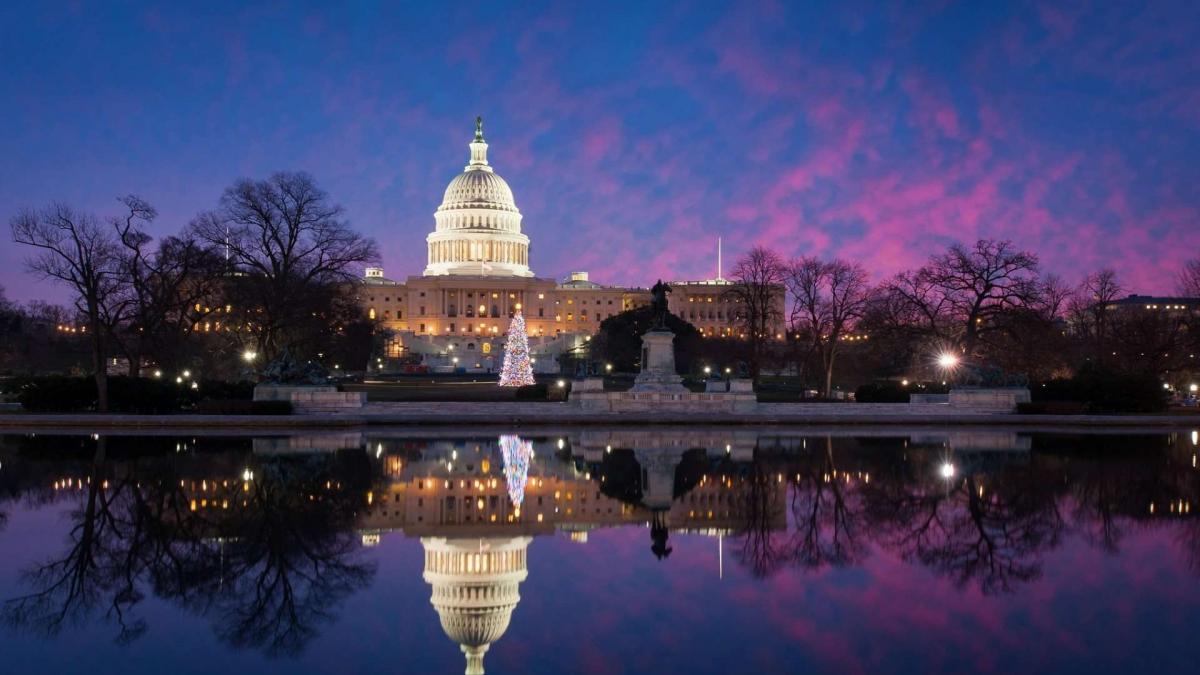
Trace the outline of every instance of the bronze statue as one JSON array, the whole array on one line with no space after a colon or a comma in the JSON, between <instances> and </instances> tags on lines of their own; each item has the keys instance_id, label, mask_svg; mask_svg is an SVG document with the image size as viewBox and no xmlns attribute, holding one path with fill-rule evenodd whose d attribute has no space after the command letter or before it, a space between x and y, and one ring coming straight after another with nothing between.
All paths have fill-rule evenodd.
<instances>
[{"instance_id":1,"label":"bronze statue","mask_svg":"<svg viewBox=\"0 0 1200 675\"><path fill-rule=\"evenodd\" d=\"M666 318L669 312L668 307L668 294L673 291L670 286L659 279L655 285L651 288L651 308L653 321L652 326L653 329L666 329Z\"/></svg>"}]
</instances>

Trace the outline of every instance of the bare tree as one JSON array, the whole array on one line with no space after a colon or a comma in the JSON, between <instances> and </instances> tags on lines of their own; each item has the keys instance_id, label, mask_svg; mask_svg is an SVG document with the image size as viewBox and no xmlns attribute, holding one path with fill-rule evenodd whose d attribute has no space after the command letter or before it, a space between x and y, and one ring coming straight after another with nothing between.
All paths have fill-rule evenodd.
<instances>
[{"instance_id":1,"label":"bare tree","mask_svg":"<svg viewBox=\"0 0 1200 675\"><path fill-rule=\"evenodd\" d=\"M825 262L813 257L803 257L790 264L787 271L787 285L794 299L791 314L791 329L809 340L822 362L824 377L823 393L827 398L831 395L834 366L844 338L866 311L870 294L868 275L861 265L840 260Z\"/></svg>"},{"instance_id":2,"label":"bare tree","mask_svg":"<svg viewBox=\"0 0 1200 675\"><path fill-rule=\"evenodd\" d=\"M176 367L181 357L180 350L198 315L192 308L203 300L207 301L215 291L223 263L214 249L199 242L189 234L165 238L152 248L153 238L137 225L152 221L156 214L152 206L131 194L121 200L130 208L128 217L111 219L121 245L120 270L125 282L128 321L114 333L114 341L128 359L130 376L138 376L142 361L152 355L158 363Z\"/></svg>"},{"instance_id":3,"label":"bare tree","mask_svg":"<svg viewBox=\"0 0 1200 675\"><path fill-rule=\"evenodd\" d=\"M899 275L888 284L886 290L892 305L891 313L896 320L909 322L927 336L970 357L978 357L982 347L990 342L993 336L1003 336L1007 329L1007 320L1018 313L1035 308L1041 302L1045 286L1037 277L1038 261L1035 254L1014 249L1011 242L984 239L976 242L970 249L956 244L945 253L932 256L927 264L919 270Z\"/></svg>"},{"instance_id":4,"label":"bare tree","mask_svg":"<svg viewBox=\"0 0 1200 675\"><path fill-rule=\"evenodd\" d=\"M10 222L14 242L32 247L38 251L25 262L31 272L67 285L72 290L76 307L85 318L92 345L92 363L97 389L97 409L104 413L108 410L106 336L111 326L119 320L121 301L121 280L118 247L112 232L90 214L77 212L64 204L55 203L40 211L23 210Z\"/></svg>"},{"instance_id":5,"label":"bare tree","mask_svg":"<svg viewBox=\"0 0 1200 675\"><path fill-rule=\"evenodd\" d=\"M1068 302L1068 313L1074 334L1086 343L1086 349L1088 356L1102 363L1108 360L1111 351L1110 346L1115 308L1113 304L1124 291L1117 278L1115 271L1106 268L1086 276Z\"/></svg>"},{"instance_id":6,"label":"bare tree","mask_svg":"<svg viewBox=\"0 0 1200 675\"><path fill-rule=\"evenodd\" d=\"M743 330L750 347L750 369L752 377L757 378L767 346L774 335L775 330L783 321L783 304L782 299L786 277L786 263L774 252L763 247L755 247L737 262L731 274L732 285L724 293L726 300L738 305L734 312L734 322Z\"/></svg>"},{"instance_id":7,"label":"bare tree","mask_svg":"<svg viewBox=\"0 0 1200 675\"><path fill-rule=\"evenodd\" d=\"M328 298L330 289L352 281L357 265L379 259L375 242L353 231L343 216L342 206L333 203L308 174L280 172L262 181L241 180L226 190L216 211L202 215L192 224L192 232L203 241L224 250L236 275L235 284L242 326L255 334L259 353L268 358L297 341L299 332L320 312L308 301L319 296Z\"/></svg>"},{"instance_id":8,"label":"bare tree","mask_svg":"<svg viewBox=\"0 0 1200 675\"><path fill-rule=\"evenodd\" d=\"M1180 274L1178 283L1180 293L1185 296L1192 297L1200 297L1200 258L1195 258L1186 262Z\"/></svg>"}]
</instances>

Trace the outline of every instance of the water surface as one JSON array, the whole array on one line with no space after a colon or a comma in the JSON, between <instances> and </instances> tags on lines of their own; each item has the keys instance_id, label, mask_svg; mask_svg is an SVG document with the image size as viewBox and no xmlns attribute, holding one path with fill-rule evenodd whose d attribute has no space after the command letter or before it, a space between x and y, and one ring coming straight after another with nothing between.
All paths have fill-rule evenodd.
<instances>
[{"instance_id":1,"label":"water surface","mask_svg":"<svg viewBox=\"0 0 1200 675\"><path fill-rule=\"evenodd\" d=\"M267 437L21 435L0 437L0 668L5 672L157 673L488 672L502 673L629 672L1195 672L1195 626L1200 625L1200 482L1197 433L1052 435L981 429L816 433L697 428L643 430L406 432Z\"/></svg>"}]
</instances>

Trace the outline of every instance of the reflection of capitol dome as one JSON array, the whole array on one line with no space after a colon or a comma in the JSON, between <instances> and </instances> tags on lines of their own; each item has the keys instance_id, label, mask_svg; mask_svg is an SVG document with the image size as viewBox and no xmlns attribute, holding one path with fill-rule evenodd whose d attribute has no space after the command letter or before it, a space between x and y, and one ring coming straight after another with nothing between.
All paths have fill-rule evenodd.
<instances>
[{"instance_id":1,"label":"reflection of capitol dome","mask_svg":"<svg viewBox=\"0 0 1200 675\"><path fill-rule=\"evenodd\" d=\"M519 601L519 584L527 578L526 553L531 537L479 539L451 539L428 537L421 539L425 552L424 580L432 586L431 602L438 614L443 629L449 638L458 643L466 657L466 674L483 674L483 658L491 644L500 638L508 627L512 613Z\"/></svg>"},{"instance_id":2,"label":"reflection of capitol dome","mask_svg":"<svg viewBox=\"0 0 1200 675\"><path fill-rule=\"evenodd\" d=\"M487 162L487 142L483 139L481 119L477 119L475 138L470 144L471 160L462 173L453 179L446 189L442 203L435 213L435 231L427 236L428 250L428 263L424 276L448 275L533 276L528 266L529 238L521 232L521 216L508 185Z\"/></svg>"}]
</instances>

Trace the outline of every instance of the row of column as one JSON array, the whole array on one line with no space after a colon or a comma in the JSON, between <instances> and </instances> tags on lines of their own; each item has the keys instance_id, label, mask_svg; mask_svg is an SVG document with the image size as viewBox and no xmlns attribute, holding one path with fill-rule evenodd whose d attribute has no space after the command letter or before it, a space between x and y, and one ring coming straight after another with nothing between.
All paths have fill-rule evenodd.
<instances>
[{"instance_id":1,"label":"row of column","mask_svg":"<svg viewBox=\"0 0 1200 675\"><path fill-rule=\"evenodd\" d=\"M508 317L510 312L516 309L516 305L520 303L524 309L524 292L519 291L515 293L516 298L509 298L509 291L498 291L499 298L491 298L491 291L474 291L471 298L467 298L465 289L447 289L442 291L442 309L449 315L452 307L456 316L461 317L466 316L466 308L473 307L475 316L485 317L490 315L490 310L493 305L498 306L499 317ZM480 304L486 308L484 313L480 314L477 309Z\"/></svg>"},{"instance_id":2,"label":"row of column","mask_svg":"<svg viewBox=\"0 0 1200 675\"><path fill-rule=\"evenodd\" d=\"M513 242L473 241L460 240L456 241L434 242L430 244L430 262L463 262L482 261L528 265L527 245Z\"/></svg>"}]
</instances>

